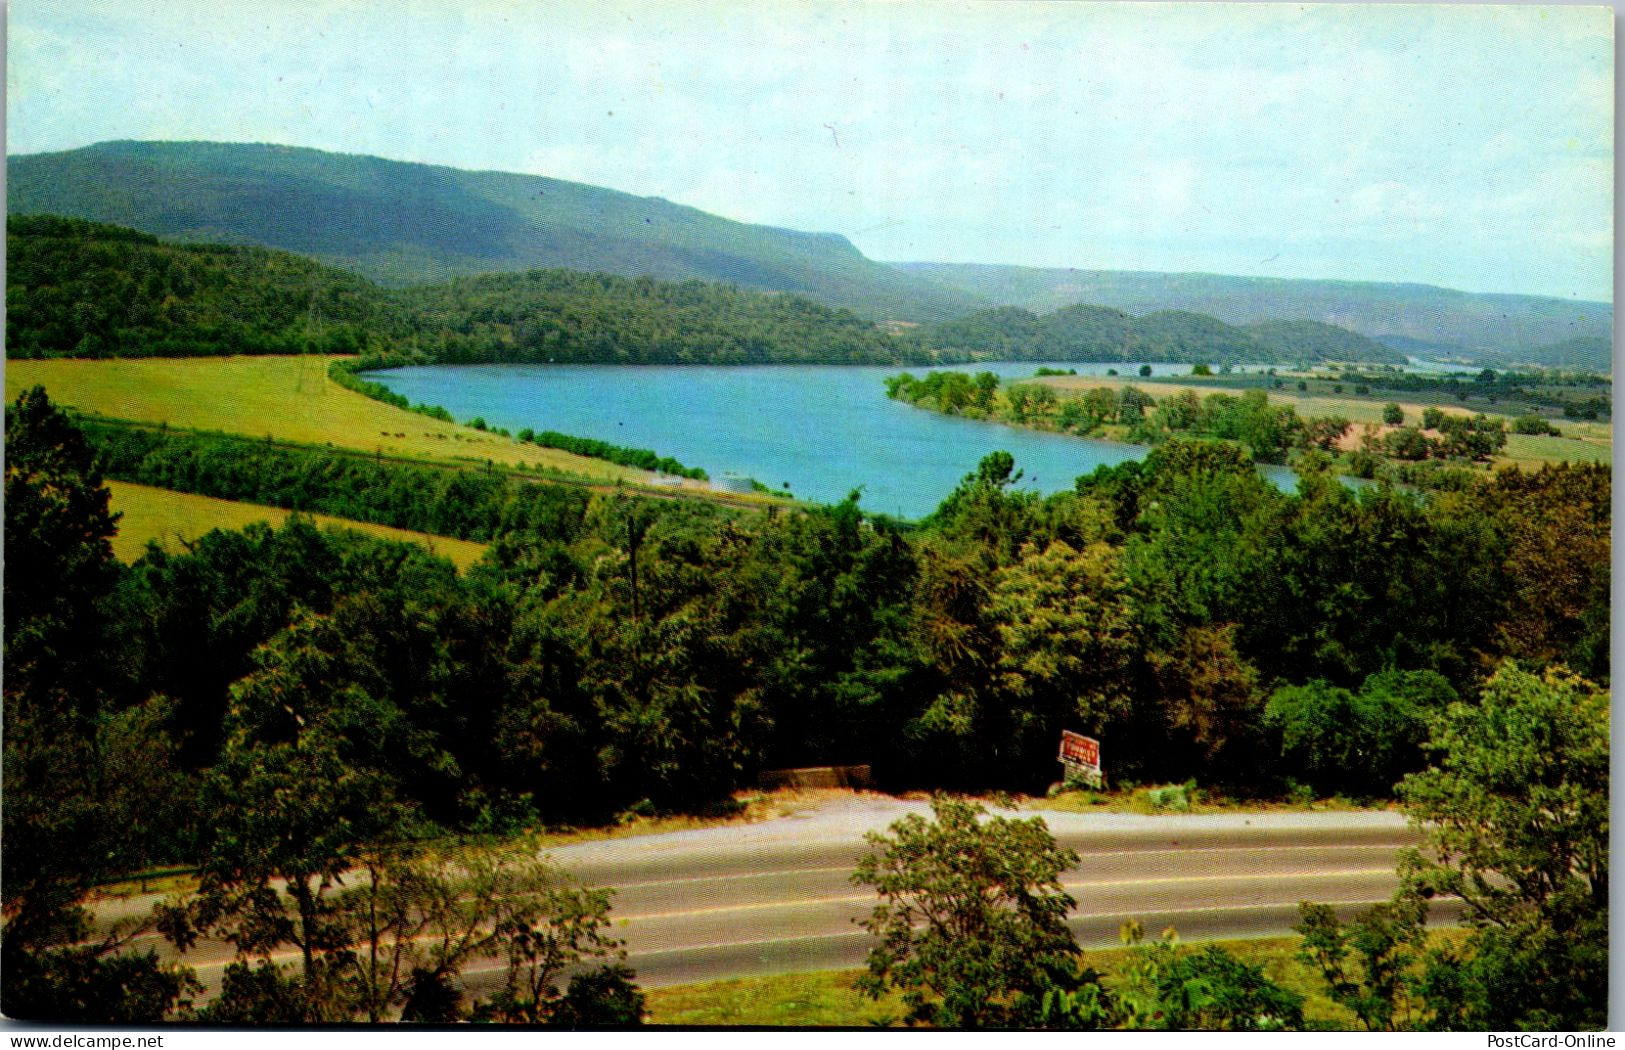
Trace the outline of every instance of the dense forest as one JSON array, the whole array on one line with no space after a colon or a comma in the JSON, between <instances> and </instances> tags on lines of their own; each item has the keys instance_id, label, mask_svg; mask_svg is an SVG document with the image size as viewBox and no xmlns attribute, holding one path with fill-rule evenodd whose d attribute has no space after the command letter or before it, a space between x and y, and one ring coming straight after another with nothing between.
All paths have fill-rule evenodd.
<instances>
[{"instance_id":1,"label":"dense forest","mask_svg":"<svg viewBox=\"0 0 1625 1050\"><path fill-rule=\"evenodd\" d=\"M10 157L7 208L11 214L58 214L129 226L169 239L194 242L225 240L300 253L392 286L420 285L491 272L563 269L678 282L698 280L805 297L834 309L852 310L868 320L936 321L990 305L975 294L867 258L844 237L735 221L667 200L534 175L453 168L275 145L240 143L118 141L56 153Z\"/></svg>"},{"instance_id":2,"label":"dense forest","mask_svg":"<svg viewBox=\"0 0 1625 1050\"><path fill-rule=\"evenodd\" d=\"M86 885L109 873L174 862L240 874L230 858L287 819L273 799L302 798L300 826L328 865L356 865L366 844L608 819L625 809L706 810L770 767L867 762L886 787L1040 790L1054 777L1054 742L1063 727L1100 737L1114 783L1191 778L1248 796L1304 791L1384 798L1401 775L1422 768L1428 724L1508 660L1608 681L1610 474L1604 466L1499 472L1466 491L1422 497L1382 485L1351 492L1311 455L1292 494L1263 481L1239 445L1169 440L1142 462L1101 469L1048 499L1013 487L1021 473L1006 453L987 456L917 529L865 513L856 495L835 506L767 513L558 488L475 473L439 472L257 449L256 443L98 427L85 434L35 390L8 411L6 482L6 947L14 964L45 968L7 995L69 996L58 962L137 994L89 950L73 949L73 905ZM490 540L492 553L467 575L414 547L290 524L209 534L178 554L155 549L128 568L110 558L104 473ZM162 1012L174 998L143 984L146 1006Z\"/></svg>"},{"instance_id":3,"label":"dense forest","mask_svg":"<svg viewBox=\"0 0 1625 1050\"><path fill-rule=\"evenodd\" d=\"M242 353L354 352L385 324L387 311L378 290L366 279L287 253L243 246L167 244L137 231L51 216L7 217L7 357L16 358L52 357L197 356Z\"/></svg>"},{"instance_id":4,"label":"dense forest","mask_svg":"<svg viewBox=\"0 0 1625 1050\"><path fill-rule=\"evenodd\" d=\"M1103 306L1073 305L1040 316L1020 307L1000 307L922 329L916 338L948 355L967 354L979 359L1046 361L1166 361L1190 363L1304 363L1323 360L1404 363L1403 355L1348 330L1315 321L1268 321L1237 327L1207 315L1181 311L1156 311L1139 317Z\"/></svg>"},{"instance_id":5,"label":"dense forest","mask_svg":"<svg viewBox=\"0 0 1625 1050\"><path fill-rule=\"evenodd\" d=\"M754 363L885 363L929 358L857 318L801 298L691 281L679 284L557 270L467 278L447 285L385 290L353 274L282 252L238 246L168 244L134 231L49 216L8 217L8 354L13 357L195 356L240 353L347 353L388 348L424 360L449 362Z\"/></svg>"},{"instance_id":6,"label":"dense forest","mask_svg":"<svg viewBox=\"0 0 1625 1050\"><path fill-rule=\"evenodd\" d=\"M403 361L654 364L908 364L979 359L1223 361L1398 360L1394 352L1344 330L1308 321L1274 322L1239 329L1198 313L1164 312L1137 318L1104 308L1077 306L1040 318L1015 308L984 312L941 326L891 333L859 317L800 296L690 280L679 283L559 270L474 275L443 284L384 289L352 273L283 252L233 245L173 244L132 230L51 216L8 216L8 347L11 357L195 356L246 353L372 353Z\"/></svg>"},{"instance_id":7,"label":"dense forest","mask_svg":"<svg viewBox=\"0 0 1625 1050\"><path fill-rule=\"evenodd\" d=\"M1006 306L1044 313L1086 302L1139 315L1178 311L1209 315L1236 327L1277 318L1303 318L1356 330L1392 349L1444 357L1607 371L1611 366L1612 304L1536 296L1484 294L1413 284L920 262L881 263L866 257L844 237L737 222L670 201L533 175L481 172L265 144L120 141L61 152L8 158L8 211L12 214L56 214L129 226L178 242L226 241L300 253L393 287L443 282L459 276L558 268L678 282L697 280L801 296L874 322L942 323L987 308Z\"/></svg>"},{"instance_id":8,"label":"dense forest","mask_svg":"<svg viewBox=\"0 0 1625 1050\"><path fill-rule=\"evenodd\" d=\"M903 345L849 312L833 310L802 297L741 290L735 286L690 281L677 284L560 270L468 277L446 285L417 287L390 294L398 314L397 343L441 362L506 362L648 364L882 363L897 360L931 361L930 354Z\"/></svg>"},{"instance_id":9,"label":"dense forest","mask_svg":"<svg viewBox=\"0 0 1625 1050\"><path fill-rule=\"evenodd\" d=\"M723 812L765 769L865 763L885 789L1044 791L1062 728L1100 737L1114 785L1194 779L1240 797L1390 799L1399 778L1429 766L1429 734L1499 695L1489 683L1542 672L1593 696L1609 681L1610 471L1601 465L1458 474L1447 492L1343 485L1323 452L1330 435L1253 395L1154 400L1133 388L1063 404L984 374L897 378L894 392L1028 423L1130 426L1158 446L1142 461L1099 470L1049 498L1019 489L1020 464L991 453L917 526L866 512L857 492L835 506L749 510L698 500L532 481L500 469L457 470L232 437L72 419L35 387L6 409L3 1011L11 1016L133 1023L183 1016L215 1021L499 1020L554 1024L623 1023L642 1014L630 971L615 965L607 898L494 848L443 861L441 846L506 842L544 825L612 822L625 812ZM168 244L132 231L49 217L8 218L8 352L17 357L327 352L365 361L893 361L938 358L931 334L894 334L795 296L554 271L467 278L437 287L385 290L343 271L261 248ZM153 547L132 566L113 560L106 477L487 542L487 557L466 574L417 547L291 522L208 534L174 552ZM81 903L99 880L162 865L196 872L197 900L146 927L181 947L212 933L240 949L218 997L193 1012L190 978L113 933L94 937ZM1137 340L1136 355L1250 356L1267 336L1194 315L1130 316L1081 307L1055 321L1012 313L960 329L1011 340L976 352L1009 357L1065 332L1075 357L1102 331ZM422 941L375 925L385 913L418 922L430 897L445 928L492 930L408 959L390 980L356 945ZM506 984L491 998L463 1002L455 977L477 950L507 957ZM1296 492L1261 479L1254 464L1302 448ZM1498 434L1470 419L1443 435L1472 457ZM606 446L586 452L621 458L655 454Z\"/></svg>"}]
</instances>

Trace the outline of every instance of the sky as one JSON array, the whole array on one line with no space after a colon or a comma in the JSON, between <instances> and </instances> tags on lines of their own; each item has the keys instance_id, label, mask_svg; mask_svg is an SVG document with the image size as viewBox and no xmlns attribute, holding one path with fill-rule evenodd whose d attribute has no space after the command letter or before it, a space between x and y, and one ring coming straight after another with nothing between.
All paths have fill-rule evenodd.
<instances>
[{"instance_id":1,"label":"sky","mask_svg":"<svg viewBox=\"0 0 1625 1050\"><path fill-rule=\"evenodd\" d=\"M675 201L742 221L844 234L870 258L1415 282L1472 290L1613 300L1613 47L1610 7L1549 6L916 2L461 0L11 0L8 13L7 151L14 154L70 149L113 138L269 142L470 168L537 173Z\"/></svg>"}]
</instances>

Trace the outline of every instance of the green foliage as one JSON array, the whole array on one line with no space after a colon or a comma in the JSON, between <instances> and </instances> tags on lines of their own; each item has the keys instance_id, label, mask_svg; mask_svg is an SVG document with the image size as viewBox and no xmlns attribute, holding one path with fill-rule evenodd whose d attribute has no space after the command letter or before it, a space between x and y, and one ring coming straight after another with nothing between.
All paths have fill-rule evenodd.
<instances>
[{"instance_id":1,"label":"green foliage","mask_svg":"<svg viewBox=\"0 0 1625 1050\"><path fill-rule=\"evenodd\" d=\"M1511 432L1516 434L1561 436L1561 430L1541 416L1534 414L1525 414L1514 419L1511 425Z\"/></svg>"},{"instance_id":2,"label":"green foliage","mask_svg":"<svg viewBox=\"0 0 1625 1050\"><path fill-rule=\"evenodd\" d=\"M1401 887L1392 901L1363 912L1345 927L1326 904L1300 907L1303 956L1319 968L1334 1000L1351 1008L1368 1029L1505 1030L1584 1030L1605 1025L1608 981L1608 694L1560 668L1536 677L1507 661L1484 686L1476 704L1455 702L1430 714L1427 748L1437 756L1433 767L1410 775L1399 785L1400 802L1425 839L1425 849L1406 851L1400 863ZM1458 899L1471 932L1459 949L1421 951L1429 901L1442 897Z\"/></svg>"},{"instance_id":3,"label":"green foliage","mask_svg":"<svg viewBox=\"0 0 1625 1050\"><path fill-rule=\"evenodd\" d=\"M945 353L1000 360L1105 361L1165 361L1193 363L1193 375L1212 376L1210 362L1266 361L1331 360L1399 361L1400 355L1354 332L1313 321L1268 321L1240 328L1204 314L1180 310L1156 310L1137 317L1120 310L1075 303L1041 316L1019 307L1005 306L988 309L923 329L918 337L922 344ZM1142 366L1141 375L1150 376L1150 370Z\"/></svg>"},{"instance_id":4,"label":"green foliage","mask_svg":"<svg viewBox=\"0 0 1625 1050\"><path fill-rule=\"evenodd\" d=\"M1437 756L1435 767L1407 778L1399 792L1408 814L1427 837L1431 852L1410 854L1402 870L1407 891L1423 897L1443 895L1461 898L1472 934L1447 1003L1470 1027L1495 1029L1587 1029L1605 1025L1607 999L1609 694L1560 669L1538 677L1507 663L1486 684L1476 705L1453 704L1433 720L1429 747Z\"/></svg>"},{"instance_id":5,"label":"green foliage","mask_svg":"<svg viewBox=\"0 0 1625 1050\"><path fill-rule=\"evenodd\" d=\"M1496 1016L1486 1002L1528 1000L1541 1017L1584 1017L1596 978L1596 850L1604 701L1562 674L1497 677L1476 707L1478 673L1510 653L1538 668L1568 661L1606 677L1611 483L1606 467L1508 471L1423 497L1380 484L1351 493L1321 455L1303 457L1296 493L1270 486L1237 443L1174 440L1046 500L1024 491L1010 455L989 455L928 521L909 529L862 512L857 492L832 507L759 514L521 483L501 474L445 470L95 423L90 443L40 395L28 394L8 419L7 584L5 965L30 980L8 988L7 1010L97 996L140 1013L182 1005L183 973L101 967L114 953L84 956L79 893L103 869L202 859L210 910L173 917L167 928L182 942L198 924L228 933L244 955L209 1017L469 1017L479 1005L458 999L430 939L362 935L356 922L406 922L401 899L430 899L455 872L413 871L400 841L445 828L468 834L555 820L606 819L637 802L651 811L708 808L767 766L869 763L887 786L1030 788L1051 780L1056 730L1078 728L1104 737L1115 777L1258 788L1268 781L1382 796L1400 775L1422 769L1422 725L1455 756L1494 741L1517 765L1439 758L1436 772L1472 783L1427 789L1458 808L1503 801L1480 825L1525 829L1484 886L1559 886L1536 902L1505 906L1456 964L1421 967L1395 1023L1445 1025ZM495 540L489 561L465 575L412 547L320 533L306 521L205 535L178 555L155 550L126 571L110 560L97 454L108 470L224 494L261 491ZM1017 967L992 1024L1113 1024L1114 999L1060 948ZM571 996L548 971L547 933L531 923L509 998L482 1008L556 1022ZM585 981L570 1017L625 1017L634 993L606 973ZM1187 1000L1228 971L1191 962ZM977 958L942 949L941 964L980 981ZM1419 868L1415 894L1453 892L1442 876ZM373 943L417 945L411 958L374 955ZM1572 880L1539 866L1567 851ZM1568 846L1542 840L1541 822L1556 823ZM1453 858L1491 857L1474 844L1445 850ZM252 968L292 950L299 966ZM924 1017L947 999L923 992Z\"/></svg>"},{"instance_id":6,"label":"green foliage","mask_svg":"<svg viewBox=\"0 0 1625 1050\"><path fill-rule=\"evenodd\" d=\"M308 1023L312 1021L489 1021L575 1027L624 1026L641 1024L643 1002L632 971L617 963L583 969L592 961L621 958L619 942L609 936L609 891L579 888L538 856L535 844L522 840L501 846L465 846L448 855L420 846L385 847L358 845L344 889L323 886L318 904L326 918L319 943L305 940L314 929L293 918L269 928L257 917L218 913L209 890L187 909L171 911L168 931L184 949L200 924L237 943L242 954L227 970L220 995L198 1016L214 1023ZM504 961L501 984L491 997L466 1003L456 982L468 963L493 957ZM268 957L279 938L298 946L306 957L302 968L281 967ZM568 991L561 996L558 983L573 970Z\"/></svg>"},{"instance_id":7,"label":"green foliage","mask_svg":"<svg viewBox=\"0 0 1625 1050\"><path fill-rule=\"evenodd\" d=\"M1386 796L1403 774L1422 768L1421 744L1427 737L1427 719L1456 698L1446 679L1432 671L1403 672L1391 671L1369 677L1357 694L1317 679L1301 686L1284 686L1274 691L1264 711L1264 724L1281 735L1281 751L1291 775L1304 777L1322 793L1375 797Z\"/></svg>"},{"instance_id":8,"label":"green foliage","mask_svg":"<svg viewBox=\"0 0 1625 1050\"><path fill-rule=\"evenodd\" d=\"M1383 436L1380 450L1385 454L1401 460L1423 460L1434 454L1440 446L1414 428L1402 426Z\"/></svg>"},{"instance_id":9,"label":"green foliage","mask_svg":"<svg viewBox=\"0 0 1625 1050\"><path fill-rule=\"evenodd\" d=\"M1191 780L1184 784L1167 786L1148 790L1145 795L1146 800L1152 809L1160 811L1181 812L1189 812L1192 797L1195 793L1195 781Z\"/></svg>"},{"instance_id":10,"label":"green foliage","mask_svg":"<svg viewBox=\"0 0 1625 1050\"><path fill-rule=\"evenodd\" d=\"M502 536L536 535L567 539L580 530L588 499L582 491L565 486L521 482L501 476L378 460L372 457L294 449L236 437L199 435L101 423L87 423L84 428L108 477L219 498L326 514L463 539L490 541Z\"/></svg>"},{"instance_id":11,"label":"green foliage","mask_svg":"<svg viewBox=\"0 0 1625 1050\"><path fill-rule=\"evenodd\" d=\"M201 987L188 970L160 962L155 952L126 952L127 942L119 940L97 946L57 948L33 953L20 947L8 937L0 953L7 975L0 997L5 1015L11 1020L74 1025L147 1026L174 1019L177 1011L185 1012Z\"/></svg>"},{"instance_id":12,"label":"green foliage","mask_svg":"<svg viewBox=\"0 0 1625 1050\"><path fill-rule=\"evenodd\" d=\"M4 624L4 834L7 855L4 888L6 942L42 946L62 941L57 927L72 925L76 897L106 862L104 815L83 783L85 771L95 769L96 729L111 681L102 660L107 598L118 579L109 541L117 526L90 447L65 415L37 387L22 394L6 412ZM82 844L71 851L62 847L69 841Z\"/></svg>"},{"instance_id":13,"label":"green foliage","mask_svg":"<svg viewBox=\"0 0 1625 1050\"><path fill-rule=\"evenodd\" d=\"M1300 921L1294 928L1303 938L1299 956L1319 970L1334 1002L1351 1010L1366 1030L1393 1030L1412 1027L1418 1020L1415 993L1419 986L1409 970L1418 959L1423 937L1424 913L1417 898L1402 897L1391 903L1376 905L1359 913L1346 928L1337 918L1331 906L1306 903L1300 904Z\"/></svg>"},{"instance_id":14,"label":"green foliage","mask_svg":"<svg viewBox=\"0 0 1625 1050\"><path fill-rule=\"evenodd\" d=\"M1397 426L1403 425L1404 421L1404 415L1403 411L1397 403L1387 403L1383 409L1383 422L1388 425Z\"/></svg>"},{"instance_id":15,"label":"green foliage","mask_svg":"<svg viewBox=\"0 0 1625 1050\"><path fill-rule=\"evenodd\" d=\"M599 440L575 437L548 430L534 433L528 430L522 431L520 440L532 442L543 447L553 448L636 468L705 481L709 476L702 468L687 468L671 457L661 457L652 450L623 447Z\"/></svg>"},{"instance_id":16,"label":"green foliage","mask_svg":"<svg viewBox=\"0 0 1625 1050\"><path fill-rule=\"evenodd\" d=\"M12 214L50 212L136 226L161 237L254 244L307 254L391 285L412 284L458 276L549 267L674 281L725 281L749 288L806 296L877 319L938 321L984 305L988 300L865 258L843 237L741 223L662 200L534 175L481 172L263 144L123 141L102 143L76 150L16 158L8 174L8 206Z\"/></svg>"},{"instance_id":17,"label":"green foliage","mask_svg":"<svg viewBox=\"0 0 1625 1050\"><path fill-rule=\"evenodd\" d=\"M1562 663L1596 679L1606 678L1609 670L1611 475L1607 465L1563 465L1532 472L1502 471L1490 483L1471 490L1471 504L1492 524L1497 538L1504 546L1501 582L1508 590L1497 609L1498 650L1535 666Z\"/></svg>"},{"instance_id":18,"label":"green foliage","mask_svg":"<svg viewBox=\"0 0 1625 1050\"><path fill-rule=\"evenodd\" d=\"M1302 431L1301 444L1306 449L1317 449L1324 452L1333 452L1337 447L1339 442L1347 433L1351 425L1349 420L1336 416L1329 417L1314 417L1302 420Z\"/></svg>"},{"instance_id":19,"label":"green foliage","mask_svg":"<svg viewBox=\"0 0 1625 1050\"><path fill-rule=\"evenodd\" d=\"M974 376L960 371L933 371L918 379L907 372L886 378L885 383L888 396L916 405L925 405L950 415L968 414L974 416L985 416L992 412L999 379L992 372L982 372Z\"/></svg>"},{"instance_id":20,"label":"green foliage","mask_svg":"<svg viewBox=\"0 0 1625 1050\"><path fill-rule=\"evenodd\" d=\"M1127 588L1111 547L1098 542L1079 552L1061 540L1042 548L1025 547L1019 562L998 571L987 610L1001 641L996 688L1012 709L1031 711L1026 717L1041 721L1033 732L1035 749L1042 750L1058 737L1060 719L1095 730L1121 711L1127 700L1118 693L1133 646ZM1048 704L1034 702L1047 694L1056 696ZM1041 719L1037 712L1049 707L1050 717Z\"/></svg>"},{"instance_id":21,"label":"green foliage","mask_svg":"<svg viewBox=\"0 0 1625 1050\"><path fill-rule=\"evenodd\" d=\"M871 833L866 837L875 850L860 861L852 881L874 887L882 900L862 926L881 941L870 952L867 971L858 987L876 1000L892 989L901 990L907 1024L951 1028L1069 1027L1078 1017L1076 992L1096 979L1092 972L1078 973L1073 962L1078 947L1064 919L1075 901L1060 888L1060 875L1078 861L1075 853L1057 846L1041 819L983 818L985 810L966 802L939 795L932 800L932 821L913 813L892 824L889 834ZM1048 992L1073 992L1072 1001L1060 1003Z\"/></svg>"},{"instance_id":22,"label":"green foliage","mask_svg":"<svg viewBox=\"0 0 1625 1050\"><path fill-rule=\"evenodd\" d=\"M668 284L645 277L632 278L559 270L532 270L524 273L484 275L389 293L392 333L440 362L675 364L753 364L776 363L876 364L929 359L927 355L844 310L834 310L797 295L776 295L696 281Z\"/></svg>"},{"instance_id":23,"label":"green foliage","mask_svg":"<svg viewBox=\"0 0 1625 1050\"><path fill-rule=\"evenodd\" d=\"M193 356L250 353L361 355L362 361L333 375L343 385L407 409L404 399L352 374L359 369L425 362L778 363L878 364L931 359L933 355L850 314L795 295L770 294L692 280L677 284L565 270L539 270L464 278L448 284L386 290L361 277L286 252L236 245L170 244L127 230L67 218L8 216L8 354L14 357Z\"/></svg>"},{"instance_id":24,"label":"green foliage","mask_svg":"<svg viewBox=\"0 0 1625 1050\"><path fill-rule=\"evenodd\" d=\"M144 859L155 835L143 822L121 823L128 815L166 816L174 784L167 775L167 743L159 733L143 740L141 716L116 707L119 680L113 671L110 598L119 578L109 542L116 526L90 445L38 386L22 395L6 412L4 605L5 635L3 814L6 855L3 889L5 926L0 941L0 962L6 975L0 1006L8 1017L133 1024L162 1021L195 986L187 973L147 955L122 954L140 927L117 929L99 942L92 941L80 900L88 887L111 867Z\"/></svg>"},{"instance_id":25,"label":"green foliage","mask_svg":"<svg viewBox=\"0 0 1625 1050\"><path fill-rule=\"evenodd\" d=\"M52 216L12 216L7 216L7 355L13 357L194 356L245 353L354 353L372 341L385 316L376 289L364 279L293 255L242 246L165 244L133 231Z\"/></svg>"},{"instance_id":26,"label":"green foliage","mask_svg":"<svg viewBox=\"0 0 1625 1050\"><path fill-rule=\"evenodd\" d=\"M1218 944L1208 944L1197 952L1180 944L1173 930L1166 931L1162 939L1149 945L1137 945L1142 935L1137 921L1124 927L1124 942L1138 947L1113 986L1117 1006L1116 1028L1174 1031L1279 1031L1303 1028L1302 997L1274 983L1258 968L1238 960Z\"/></svg>"}]
</instances>

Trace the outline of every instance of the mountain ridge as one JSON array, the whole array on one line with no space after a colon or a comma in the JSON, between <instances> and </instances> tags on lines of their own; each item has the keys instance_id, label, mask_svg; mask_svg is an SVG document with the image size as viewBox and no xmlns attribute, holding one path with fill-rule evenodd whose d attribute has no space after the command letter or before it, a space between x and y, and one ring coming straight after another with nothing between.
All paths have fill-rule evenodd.
<instances>
[{"instance_id":1,"label":"mountain ridge","mask_svg":"<svg viewBox=\"0 0 1625 1050\"><path fill-rule=\"evenodd\" d=\"M1477 293L1417 282L1386 282L1241 276L1200 272L1124 271L919 262L893 262L898 269L957 285L961 289L1035 312L1047 312L1081 302L1137 313L1173 309L1204 313L1238 326L1281 317L1298 317L1343 327L1379 341L1394 336L1393 349L1405 349L1399 340L1433 344L1441 350L1507 360L1574 338L1612 337L1613 309L1610 303L1508 293Z\"/></svg>"},{"instance_id":2,"label":"mountain ridge","mask_svg":"<svg viewBox=\"0 0 1625 1050\"><path fill-rule=\"evenodd\" d=\"M176 240L257 244L305 255L390 285L430 283L483 273L563 268L673 281L696 279L730 283L755 290L795 292L879 319L940 320L980 307L981 300L869 260L841 234L812 233L744 223L664 200L538 175L464 169L270 144L140 142L122 139L75 150L9 157L8 211L15 214L58 214L129 227Z\"/></svg>"},{"instance_id":3,"label":"mountain ridge","mask_svg":"<svg viewBox=\"0 0 1625 1050\"><path fill-rule=\"evenodd\" d=\"M944 263L885 263L869 259L844 235L744 223L671 201L540 175L478 170L273 144L117 140L71 150L9 157L9 214L58 214L126 226L177 241L247 244L293 252L391 286L439 283L467 276L559 268L669 281L697 280L732 284L748 290L797 294L875 322L934 326L1003 305L1044 313L1080 304L1108 307L1139 315L1178 310L1204 314L1236 326L1293 317L1345 328L1399 350L1418 345L1491 364L1540 363L1552 346L1588 346L1584 359L1596 362L1595 339L1612 340L1613 308L1608 303L1500 293L1475 293L1426 284Z\"/></svg>"}]
</instances>

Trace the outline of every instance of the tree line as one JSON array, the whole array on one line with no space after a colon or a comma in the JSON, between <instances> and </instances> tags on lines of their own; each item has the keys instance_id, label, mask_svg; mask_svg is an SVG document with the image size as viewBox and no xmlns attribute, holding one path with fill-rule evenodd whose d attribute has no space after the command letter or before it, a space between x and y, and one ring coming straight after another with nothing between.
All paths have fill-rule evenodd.
<instances>
[{"instance_id":1,"label":"tree line","mask_svg":"<svg viewBox=\"0 0 1625 1050\"><path fill-rule=\"evenodd\" d=\"M1475 702L1441 705L1425 721L1429 765L1398 780L1394 793L1425 845L1402 853L1394 896L1342 920L1332 905L1306 900L1299 904L1297 956L1363 1031L1597 1030L1607 1025L1609 693L1557 667L1538 675L1507 661L1484 684ZM1192 951L1170 930L1148 945L1135 919L1121 926L1130 961L1106 975L1093 968L1065 921L1076 903L1061 879L1080 859L1055 841L1041 818L988 817L980 806L938 794L930 821L914 813L867 837L870 847L851 880L875 887L880 900L864 927L878 938L857 987L876 999L898 994L905 1024L960 1028L1221 1030L1258 1031L1307 1029L1303 997L1214 943ZM1433 903L1452 899L1462 904L1465 938L1429 941L1427 922Z\"/></svg>"},{"instance_id":2,"label":"tree line","mask_svg":"<svg viewBox=\"0 0 1625 1050\"><path fill-rule=\"evenodd\" d=\"M1566 418L1592 420L1610 417L1612 407L1607 393L1612 383L1604 374L1556 369L1533 371L1482 369L1475 375L1465 377L1453 374L1441 376L1371 367L1356 371L1344 370L1337 378L1339 382L1368 385L1377 389L1422 394L1443 403L1456 402L1464 403L1476 398L1494 405L1503 402L1526 405L1529 409L1563 413Z\"/></svg>"},{"instance_id":3,"label":"tree line","mask_svg":"<svg viewBox=\"0 0 1625 1050\"><path fill-rule=\"evenodd\" d=\"M1202 314L1168 310L1136 317L1103 307L1078 305L1040 318L1016 307L985 311L941 325L890 332L854 314L795 294L754 291L723 283L663 281L557 269L477 275L441 284L385 289L353 273L285 252L234 245L169 243L125 228L47 215L11 216L7 220L8 354L14 357L200 356L230 354L392 354L415 363L795 364L925 364L983 359L1209 361L1397 360L1399 355L1357 334L1313 321L1274 321L1239 328Z\"/></svg>"},{"instance_id":4,"label":"tree line","mask_svg":"<svg viewBox=\"0 0 1625 1050\"><path fill-rule=\"evenodd\" d=\"M1176 437L1230 441L1243 445L1258 462L1281 464L1297 453L1313 450L1336 454L1354 424L1340 416L1300 417L1290 405L1273 405L1264 390L1247 390L1238 395L1216 392L1203 398L1188 389L1165 394L1158 400L1136 386L1095 387L1073 395L1043 384L1019 383L1004 385L993 372L968 373L940 369L918 378L906 372L885 379L888 397L946 413L1083 436L1111 436L1135 443L1154 444ZM1370 479L1379 476L1379 456L1407 462L1434 459L1470 464L1488 461L1506 445L1508 429L1504 420L1479 414L1469 417L1430 407L1424 410L1419 427L1407 425L1399 405L1385 406L1385 422L1396 429L1383 432L1369 430L1344 465L1351 475ZM1419 474L1401 476L1388 470L1388 477L1431 488L1456 486L1456 479ZM1555 430L1537 416L1516 419L1512 430L1517 433L1551 433Z\"/></svg>"},{"instance_id":5,"label":"tree line","mask_svg":"<svg viewBox=\"0 0 1625 1050\"><path fill-rule=\"evenodd\" d=\"M1327 360L1350 361L1403 362L1403 355L1347 329L1309 320L1271 320L1243 326L1231 325L1204 314L1178 310L1157 311L1137 316L1112 308L1080 304L1039 315L1020 307L997 307L915 331L913 338L952 357L958 355L997 360L1125 362L1135 361L1288 363Z\"/></svg>"},{"instance_id":6,"label":"tree line","mask_svg":"<svg viewBox=\"0 0 1625 1050\"><path fill-rule=\"evenodd\" d=\"M242 246L168 243L132 230L41 214L7 217L8 354L13 357L204 356L230 354L399 354L417 363L510 363L734 364L797 363L874 364L932 360L932 353L895 338L849 312L825 307L801 296L761 292L697 281L670 282L559 270L484 275L441 284L386 290L359 276L285 252Z\"/></svg>"},{"instance_id":7,"label":"tree line","mask_svg":"<svg viewBox=\"0 0 1625 1050\"><path fill-rule=\"evenodd\" d=\"M36 389L7 412L6 944L36 960L80 942L66 916L90 878L160 864L219 865L243 909L254 903L233 854L263 835L309 842L299 869L255 869L305 878L311 929L326 928L323 876L377 844L514 832L544 823L604 821L627 809L707 810L768 768L867 762L883 787L1042 791L1055 776L1054 745L1061 728L1101 737L1115 783L1192 778L1245 795L1341 792L1384 798L1397 778L1425 767L1429 724L1456 704L1477 702L1487 676L1506 660L1608 680L1609 471L1597 466L1502 472L1463 492L1420 497L1381 484L1353 493L1311 456L1293 494L1265 483L1237 444L1169 440L1142 461L1099 470L1049 498L1025 491L1009 454L987 456L918 528L865 513L856 494L833 506L767 513L543 485L475 471L443 472L93 425L94 444ZM134 478L242 494L260 478L316 509L490 541L491 554L466 574L410 545L319 531L306 522L210 533L179 553L152 549L132 567L111 560L102 467ZM316 989L328 949L311 950L299 988Z\"/></svg>"}]
</instances>

